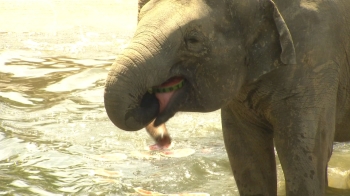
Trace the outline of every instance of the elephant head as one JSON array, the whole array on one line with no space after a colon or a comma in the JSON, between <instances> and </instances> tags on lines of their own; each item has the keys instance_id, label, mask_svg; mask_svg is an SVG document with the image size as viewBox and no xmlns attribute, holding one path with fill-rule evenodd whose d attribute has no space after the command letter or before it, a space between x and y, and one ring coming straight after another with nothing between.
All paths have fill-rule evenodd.
<instances>
[{"instance_id":1,"label":"elephant head","mask_svg":"<svg viewBox=\"0 0 350 196\"><path fill-rule=\"evenodd\" d=\"M213 0L153 0L149 1L139 1L139 22L134 36L127 48L116 59L108 75L106 82L104 98L106 111L112 122L118 127L124 130L133 131L138 130L144 127L155 119L155 126L162 124L179 111L208 112L216 110L229 103L237 94L243 85L253 82L264 74L286 64L295 64L295 55L293 43L288 29L282 17L274 4L271 0L247 0L243 1ZM170 93L157 94L147 92L152 88L172 79L179 78L183 79L183 87Z\"/></svg>"}]
</instances>

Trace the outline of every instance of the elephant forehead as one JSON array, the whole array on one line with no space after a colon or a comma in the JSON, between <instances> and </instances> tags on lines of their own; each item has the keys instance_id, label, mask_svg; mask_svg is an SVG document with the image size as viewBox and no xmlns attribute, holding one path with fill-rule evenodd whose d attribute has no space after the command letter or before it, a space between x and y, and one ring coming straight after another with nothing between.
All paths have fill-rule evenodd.
<instances>
[{"instance_id":1,"label":"elephant forehead","mask_svg":"<svg viewBox=\"0 0 350 196\"><path fill-rule=\"evenodd\" d=\"M182 26L181 22L187 22L205 17L209 12L210 8L207 4L200 0L173 1L167 0L163 0L165 1L160 1L154 4L152 8L140 13L142 17L140 21L139 20L139 25L143 25L145 24L149 25L153 23L160 23L158 27L162 27L165 25L174 23L178 26Z\"/></svg>"}]
</instances>

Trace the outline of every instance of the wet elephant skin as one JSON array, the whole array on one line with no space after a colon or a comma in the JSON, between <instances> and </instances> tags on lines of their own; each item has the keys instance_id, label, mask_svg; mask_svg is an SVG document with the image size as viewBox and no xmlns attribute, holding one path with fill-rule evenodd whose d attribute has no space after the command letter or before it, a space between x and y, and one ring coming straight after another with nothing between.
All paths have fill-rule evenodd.
<instances>
[{"instance_id":1,"label":"wet elephant skin","mask_svg":"<svg viewBox=\"0 0 350 196\"><path fill-rule=\"evenodd\" d=\"M106 81L104 100L107 113L112 122L120 128L129 131L136 131L152 123L156 127L164 123L178 111L207 112L221 109L222 126L226 148L234 176L241 195L259 195L272 196L277 194L275 152L276 148L285 176L287 196L324 196L327 185L327 164L331 156L333 141L350 141L350 29L350 1L342 0L325 1L297 0L247 0L243 1L229 0L139 0L139 20L136 32L128 47L118 56L111 69ZM162 97L149 94L148 90L162 84L173 77L183 78L184 86L175 92L162 111L158 111ZM152 132L152 137L157 138L157 132Z\"/></svg>"}]
</instances>

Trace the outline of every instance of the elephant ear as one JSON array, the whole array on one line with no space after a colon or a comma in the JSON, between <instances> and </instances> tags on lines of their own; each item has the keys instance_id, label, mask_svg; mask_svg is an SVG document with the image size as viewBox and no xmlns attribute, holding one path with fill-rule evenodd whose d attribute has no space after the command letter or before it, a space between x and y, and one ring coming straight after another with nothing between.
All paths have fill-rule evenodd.
<instances>
[{"instance_id":1,"label":"elephant ear","mask_svg":"<svg viewBox=\"0 0 350 196\"><path fill-rule=\"evenodd\" d=\"M273 18L277 29L279 34L279 38L281 46L282 51L281 54L281 61L285 64L296 64L296 57L295 50L293 42L292 37L288 28L288 27L283 18L274 2L270 0L269 0L271 4L273 7Z\"/></svg>"}]
</instances>

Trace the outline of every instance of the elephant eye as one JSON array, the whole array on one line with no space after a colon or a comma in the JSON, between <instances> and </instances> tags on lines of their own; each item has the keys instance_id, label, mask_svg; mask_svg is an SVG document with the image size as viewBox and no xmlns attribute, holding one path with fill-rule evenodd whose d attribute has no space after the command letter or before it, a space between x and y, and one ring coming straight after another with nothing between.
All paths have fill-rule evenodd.
<instances>
[{"instance_id":1,"label":"elephant eye","mask_svg":"<svg viewBox=\"0 0 350 196\"><path fill-rule=\"evenodd\" d=\"M202 46L201 39L196 36L190 36L186 38L185 39L185 43L188 50L194 52L201 52L202 48L203 48Z\"/></svg>"},{"instance_id":2,"label":"elephant eye","mask_svg":"<svg viewBox=\"0 0 350 196\"><path fill-rule=\"evenodd\" d=\"M202 53L205 49L206 48L205 45L206 38L200 28L196 26L192 28L194 29L189 29L186 33L184 39L184 41L187 51L195 53Z\"/></svg>"},{"instance_id":3,"label":"elephant eye","mask_svg":"<svg viewBox=\"0 0 350 196\"><path fill-rule=\"evenodd\" d=\"M195 37L192 37L188 38L184 41L187 41L185 42L191 44L195 44L199 42L199 39Z\"/></svg>"},{"instance_id":4,"label":"elephant eye","mask_svg":"<svg viewBox=\"0 0 350 196\"><path fill-rule=\"evenodd\" d=\"M196 30L192 30L188 32L185 37L184 40L186 44L195 44L200 42L200 33Z\"/></svg>"}]
</instances>

